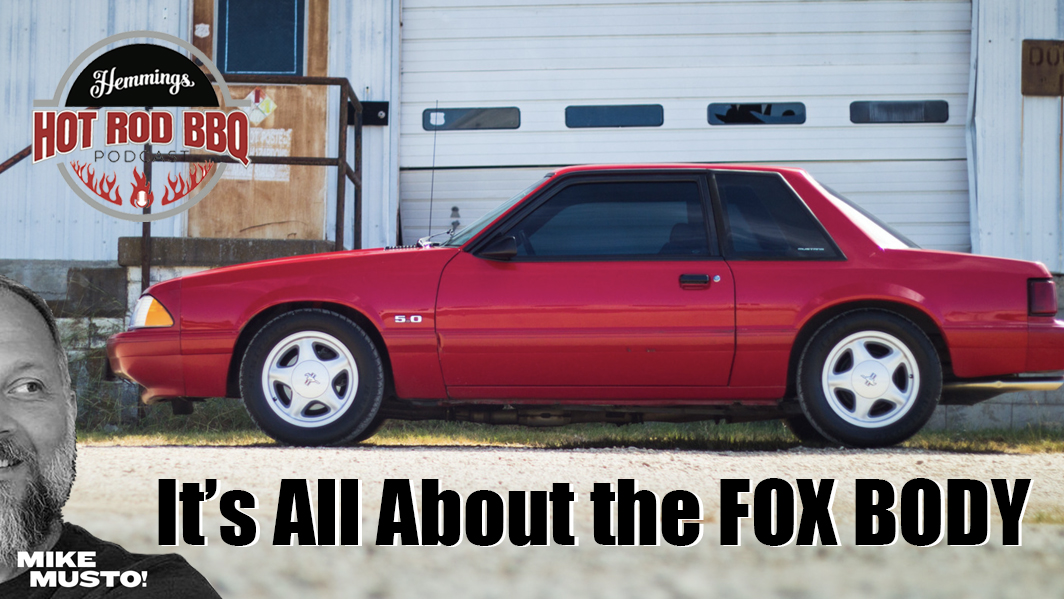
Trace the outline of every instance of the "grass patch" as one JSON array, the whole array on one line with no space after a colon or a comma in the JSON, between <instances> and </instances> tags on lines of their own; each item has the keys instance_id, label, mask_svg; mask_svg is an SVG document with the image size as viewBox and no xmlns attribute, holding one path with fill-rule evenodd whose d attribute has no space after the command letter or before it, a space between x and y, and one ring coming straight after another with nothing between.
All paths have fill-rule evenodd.
<instances>
[{"instance_id":1,"label":"grass patch","mask_svg":"<svg viewBox=\"0 0 1064 599\"><path fill-rule=\"evenodd\" d=\"M245 410L241 401L236 399L214 399L196 404L194 414L186 416L174 415L168 405L149 406L143 410L143 417L136 422L123 424L117 419L100 420L90 423L79 423L77 439L79 443L91 445L140 445L239 446L277 443L260 432Z\"/></svg>"},{"instance_id":2,"label":"grass patch","mask_svg":"<svg viewBox=\"0 0 1064 599\"><path fill-rule=\"evenodd\" d=\"M134 431L106 432L100 431L79 432L77 436L78 443L83 445L114 446L212 446L228 447L268 445L277 445L277 443L257 430L253 431L205 432L190 431L186 432L147 432L141 433Z\"/></svg>"},{"instance_id":3,"label":"grass patch","mask_svg":"<svg viewBox=\"0 0 1064 599\"><path fill-rule=\"evenodd\" d=\"M675 424L665 423L648 423L621 427L605 424L587 424L543 429L434 421L430 422L390 422L365 443L375 445L475 445L529 447L560 449L616 447L726 451L774 451L790 449L801 445L781 421L732 424L718 424L707 422ZM1018 453L1023 454L1064 452L1064 430L1054 427L1032 428L1016 430L956 431L924 431L899 446L904 448L963 453Z\"/></svg>"},{"instance_id":4,"label":"grass patch","mask_svg":"<svg viewBox=\"0 0 1064 599\"><path fill-rule=\"evenodd\" d=\"M363 445L370 446L479 446L560 449L628 447L638 448L725 451L774 451L790 449L801 445L780 421L733 424L717 424L711 421L690 423L649 423L621 426L609 424L580 424L545 428L436 421L390 421ZM239 399L213 399L196 405L195 413L189 416L174 416L167 405L147 407L138 423L121 424L116 420L98 421L91 424L79 422L78 442L91 445L147 446L152 445L224 446L277 445L274 441L260 432L247 414ZM1010 453L1027 454L1064 452L1064 427L1029 427L1016 430L944 431L924 431L899 446L904 448L963 453Z\"/></svg>"},{"instance_id":5,"label":"grass patch","mask_svg":"<svg viewBox=\"0 0 1064 599\"><path fill-rule=\"evenodd\" d=\"M677 424L655 423L621 426L606 424L582 424L545 428L436 421L389 421L375 435L363 444L369 446L477 446L559 449L619 447L666 449L753 451L772 451L794 447L799 444L780 422L722 425L706 422ZM260 432L247 415L240 401L225 399L198 404L192 416L174 416L166 405L154 406L146 410L147 416L138 423L87 428L79 427L78 442L89 445L143 446L154 445L225 446L276 445L274 441Z\"/></svg>"},{"instance_id":6,"label":"grass patch","mask_svg":"<svg viewBox=\"0 0 1064 599\"><path fill-rule=\"evenodd\" d=\"M1064 452L1064 428L1031 426L1026 428L1010 430L938 431L923 431L902 445L904 447L937 451L972 453L1014 453L1023 454L1056 453Z\"/></svg>"},{"instance_id":7,"label":"grass patch","mask_svg":"<svg viewBox=\"0 0 1064 599\"><path fill-rule=\"evenodd\" d=\"M478 446L525 447L555 449L620 447L633 447L651 449L672 449L738 451L774 451L798 446L798 442L780 422L729 424L718 425L712 422L680 423L649 423L621 426L609 424L579 424L546 428L434 421L408 422L388 422L367 444L385 446L405 445L424 446Z\"/></svg>"}]
</instances>

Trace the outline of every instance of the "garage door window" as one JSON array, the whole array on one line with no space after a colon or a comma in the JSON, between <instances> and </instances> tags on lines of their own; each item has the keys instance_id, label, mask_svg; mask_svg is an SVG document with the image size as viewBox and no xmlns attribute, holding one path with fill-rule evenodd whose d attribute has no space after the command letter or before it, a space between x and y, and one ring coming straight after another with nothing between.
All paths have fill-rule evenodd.
<instances>
[{"instance_id":1,"label":"garage door window","mask_svg":"<svg viewBox=\"0 0 1064 599\"><path fill-rule=\"evenodd\" d=\"M565 108L565 120L567 128L598 128L621 127L660 127L663 123L663 106L656 104L651 105L569 106Z\"/></svg>"},{"instance_id":2,"label":"garage door window","mask_svg":"<svg viewBox=\"0 0 1064 599\"><path fill-rule=\"evenodd\" d=\"M632 257L647 259L675 259L705 257L711 254L698 182L686 181L586 183L570 185L553 196L509 231L517 240L518 256L526 259L561 258Z\"/></svg>"},{"instance_id":3,"label":"garage door window","mask_svg":"<svg viewBox=\"0 0 1064 599\"><path fill-rule=\"evenodd\" d=\"M841 254L820 224L801 200L779 176L774 174L716 173L716 179L726 231L725 242L725 257L731 259L777 260L828 260L842 258Z\"/></svg>"},{"instance_id":4,"label":"garage door window","mask_svg":"<svg viewBox=\"0 0 1064 599\"><path fill-rule=\"evenodd\" d=\"M427 109L423 111L423 129L428 131L441 130L473 130L496 129L517 129L520 125L520 110L515 107L503 107L501 108L463 108Z\"/></svg>"},{"instance_id":5,"label":"garage door window","mask_svg":"<svg viewBox=\"0 0 1064 599\"><path fill-rule=\"evenodd\" d=\"M789 102L785 103L768 103L762 104L718 103L710 104L708 108L708 122L712 125L780 125L803 124L806 119L806 112L804 104L799 102Z\"/></svg>"},{"instance_id":6,"label":"garage door window","mask_svg":"<svg viewBox=\"0 0 1064 599\"><path fill-rule=\"evenodd\" d=\"M866 101L852 102L850 106L850 121L856 124L873 123L946 123L949 117L948 102L941 100L930 100L928 101Z\"/></svg>"}]
</instances>

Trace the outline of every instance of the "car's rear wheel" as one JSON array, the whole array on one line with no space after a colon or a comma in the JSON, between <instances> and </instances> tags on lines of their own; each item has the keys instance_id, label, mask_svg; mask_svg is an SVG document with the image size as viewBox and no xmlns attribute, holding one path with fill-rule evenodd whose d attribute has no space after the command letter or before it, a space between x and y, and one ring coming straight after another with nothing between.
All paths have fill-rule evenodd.
<instances>
[{"instance_id":1,"label":"car's rear wheel","mask_svg":"<svg viewBox=\"0 0 1064 599\"><path fill-rule=\"evenodd\" d=\"M384 386L383 365L378 351L365 332L353 321L336 313L315 309L302 309L286 313L271 320L253 337L243 358L240 374L241 394L249 414L264 433L281 442L293 445L333 445L352 442L372 426L382 401Z\"/></svg>"},{"instance_id":2,"label":"car's rear wheel","mask_svg":"<svg viewBox=\"0 0 1064 599\"><path fill-rule=\"evenodd\" d=\"M926 334L911 321L894 313L876 310L861 310L839 316L825 324L813 337L804 350L799 364L797 384L800 404L811 425L828 440L856 447L879 447L897 444L914 435L930 418L939 400L942 386L942 369L936 350Z\"/></svg>"}]
</instances>

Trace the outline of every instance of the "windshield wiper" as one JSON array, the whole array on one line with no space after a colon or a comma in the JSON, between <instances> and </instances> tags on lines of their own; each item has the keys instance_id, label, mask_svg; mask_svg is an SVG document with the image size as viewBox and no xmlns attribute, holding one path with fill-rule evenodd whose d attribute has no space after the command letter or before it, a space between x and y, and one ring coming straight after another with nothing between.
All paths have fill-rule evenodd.
<instances>
[{"instance_id":1,"label":"windshield wiper","mask_svg":"<svg viewBox=\"0 0 1064 599\"><path fill-rule=\"evenodd\" d=\"M417 247L435 247L440 246L450 240L455 235L455 229L453 228L446 231L421 238L417 241ZM442 242L432 241L432 238L447 234L448 236L447 240Z\"/></svg>"}]
</instances>

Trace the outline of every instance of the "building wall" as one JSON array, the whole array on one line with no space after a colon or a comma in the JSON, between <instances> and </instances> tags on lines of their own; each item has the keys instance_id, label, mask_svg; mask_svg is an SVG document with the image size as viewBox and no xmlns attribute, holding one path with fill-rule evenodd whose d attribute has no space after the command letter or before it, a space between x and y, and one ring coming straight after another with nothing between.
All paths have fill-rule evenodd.
<instances>
[{"instance_id":1,"label":"building wall","mask_svg":"<svg viewBox=\"0 0 1064 599\"><path fill-rule=\"evenodd\" d=\"M1061 149L1063 127L1061 98L1023 97L1019 91L1020 44L1025 38L1064 39L1060 0L1000 0L838 1L746 3L724 1L680 3L624 2L607 6L546 0L534 8L523 2L481 3L451 0L330 2L330 74L350 77L360 98L392 102L391 126L365 130L363 244L368 247L393 243L396 205L402 194L408 239L428 231L427 198L435 180L435 221L449 224L455 205L466 223L555 164L636 160L761 161L801 164L926 245L1044 261L1054 272L1064 272ZM12 155L30 142L32 100L50 96L63 71L83 49L107 35L140 28L189 37L189 0L86 0L79 2L0 2L0 60L7 70L0 87L0 159ZM139 234L140 226L104 216L74 197L54 168L24 161L0 177L0 259L115 260L117 237ZM420 128L421 111L439 101L442 106L521 104L522 128L514 132L441 132L435 142L435 166L470 170L433 174L433 136ZM662 102L666 111L665 125L639 137L630 130L565 130L562 114L568 103ZM880 127L851 125L844 116L851 97L862 99L947 98L951 119L943 126ZM805 100L809 116L805 126L765 129L708 127L703 118L708 101L784 100ZM183 218L153 223L154 236L184 235ZM400 185L400 121L410 123L402 131L402 181ZM956 131L967 121L967 143ZM686 17L668 16L678 6Z\"/></svg>"},{"instance_id":2,"label":"building wall","mask_svg":"<svg viewBox=\"0 0 1064 599\"><path fill-rule=\"evenodd\" d=\"M973 108L968 125L970 159L972 232L973 252L984 254L1042 261L1055 273L1064 273L1064 221L1061 214L1062 180L1061 164L1064 135L1064 104L1061 97L1035 97L1021 95L1021 44L1024 39L1064 39L1064 13L1061 0L1024 0L1023 5L1007 0L975 0L973 4Z\"/></svg>"},{"instance_id":3,"label":"building wall","mask_svg":"<svg viewBox=\"0 0 1064 599\"><path fill-rule=\"evenodd\" d=\"M568 2L557 0L483 2L479 0L407 0L403 1L401 175L404 240L427 234L431 195L433 233L444 231L456 220L467 224L554 166L585 163L634 162L763 162L800 166L880 216L925 247L966 251L970 248L964 126L967 111L971 13L969 0L867 1L830 0L747 2L731 0ZM947 123L857 124L850 122L849 103L864 100L947 100L950 115ZM665 118L661 127L568 129L564 117L567 105L661 104ZM520 128L511 130L425 131L421 124L424 110L442 108L517 106L521 112ZM706 110L710 102L751 103L803 102L808 116L804 125L709 125Z\"/></svg>"},{"instance_id":4,"label":"building wall","mask_svg":"<svg viewBox=\"0 0 1064 599\"><path fill-rule=\"evenodd\" d=\"M0 64L4 65L0 91L0 160L5 160L31 143L33 100L52 97L59 80L74 59L88 47L108 36L133 30L153 30L188 39L189 17L187 0L80 0L76 2L0 2ZM117 237L140 234L141 225L107 216L84 203L66 184L54 164L43 163L36 165L27 159L0 175L0 259L32 259L117 261ZM153 224L153 234L162 236L181 235L184 221L174 218Z\"/></svg>"},{"instance_id":5,"label":"building wall","mask_svg":"<svg viewBox=\"0 0 1064 599\"><path fill-rule=\"evenodd\" d=\"M336 77L347 77L360 100L375 101L388 101L390 105L389 125L365 127L362 146L363 158L363 247L380 247L394 244L399 193L398 187L400 112L396 109L399 105L400 59L400 0L369 0L358 2L331 0L330 5L329 75ZM346 212L349 223L353 214L353 188L348 182ZM335 209L329 208L327 230L335 230ZM329 206L335 206L335 183L329 185ZM330 102L330 123L336 120L336 102ZM330 128L330 155L336 146L335 133ZM344 231L349 248L352 232L350 223ZM349 143L353 143L353 129L349 129ZM350 155L353 164L354 154L352 149Z\"/></svg>"},{"instance_id":6,"label":"building wall","mask_svg":"<svg viewBox=\"0 0 1064 599\"><path fill-rule=\"evenodd\" d=\"M89 46L110 35L135 30L153 30L190 40L190 0L81 0L77 2L24 0L0 3L0 63L6 66L0 89L0 161L10 157L31 143L33 100L52 97L59 80L74 59ZM0 176L0 260L63 260L116 261L118 237L141 235L141 224L111 218L88 206L69 189L53 163L33 164L28 158ZM330 76L348 76L359 98L398 102L398 0L353 3L336 0L330 3ZM398 111L388 127L366 127L363 145L363 247L376 247L394 243L398 195ZM184 236L187 229L184 215L152 223L153 236ZM335 229L335 178L328 177L325 232L330 240ZM353 186L346 189L348 223L354 222ZM335 90L329 104L329 123L338 119L338 97ZM335 131L329 126L329 155L335 154ZM354 235L350 223L344 233L348 248Z\"/></svg>"}]
</instances>

